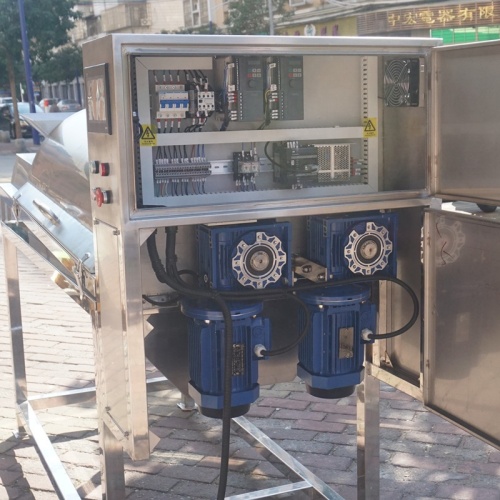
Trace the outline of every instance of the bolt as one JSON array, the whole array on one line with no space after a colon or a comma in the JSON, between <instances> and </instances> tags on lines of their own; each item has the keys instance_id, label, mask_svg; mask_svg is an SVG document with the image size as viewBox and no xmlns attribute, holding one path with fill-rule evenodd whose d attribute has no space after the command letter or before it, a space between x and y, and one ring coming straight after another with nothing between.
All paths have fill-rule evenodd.
<instances>
[{"instance_id":1,"label":"bolt","mask_svg":"<svg viewBox=\"0 0 500 500\"><path fill-rule=\"evenodd\" d=\"M312 270L312 266L310 265L306 265L302 266L302 272L305 273L310 273Z\"/></svg>"}]
</instances>

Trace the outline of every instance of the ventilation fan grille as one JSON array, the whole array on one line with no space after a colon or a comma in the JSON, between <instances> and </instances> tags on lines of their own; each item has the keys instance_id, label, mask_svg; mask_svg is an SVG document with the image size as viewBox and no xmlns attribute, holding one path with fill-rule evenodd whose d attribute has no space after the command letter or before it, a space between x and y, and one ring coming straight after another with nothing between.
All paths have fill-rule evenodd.
<instances>
[{"instance_id":1,"label":"ventilation fan grille","mask_svg":"<svg viewBox=\"0 0 500 500\"><path fill-rule=\"evenodd\" d=\"M386 61L384 76L384 90L386 106L393 107L419 106L419 59L398 58Z\"/></svg>"}]
</instances>

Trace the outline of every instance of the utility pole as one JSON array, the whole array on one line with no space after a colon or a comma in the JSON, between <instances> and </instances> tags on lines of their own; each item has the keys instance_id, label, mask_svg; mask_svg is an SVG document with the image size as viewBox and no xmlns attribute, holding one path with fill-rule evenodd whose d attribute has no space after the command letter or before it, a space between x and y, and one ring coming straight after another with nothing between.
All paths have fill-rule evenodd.
<instances>
[{"instance_id":1,"label":"utility pole","mask_svg":"<svg viewBox=\"0 0 500 500\"><path fill-rule=\"evenodd\" d=\"M272 0L267 0L268 10L269 14L269 35L274 35L274 28L273 9L273 4Z\"/></svg>"},{"instance_id":2,"label":"utility pole","mask_svg":"<svg viewBox=\"0 0 500 500\"><path fill-rule=\"evenodd\" d=\"M36 113L34 94L32 75L27 30L24 5L24 0L18 0L18 4L20 20L23 54L25 73L28 96L30 107L30 113ZM38 132L33 129L33 142L36 146L40 144L40 138Z\"/></svg>"}]
</instances>

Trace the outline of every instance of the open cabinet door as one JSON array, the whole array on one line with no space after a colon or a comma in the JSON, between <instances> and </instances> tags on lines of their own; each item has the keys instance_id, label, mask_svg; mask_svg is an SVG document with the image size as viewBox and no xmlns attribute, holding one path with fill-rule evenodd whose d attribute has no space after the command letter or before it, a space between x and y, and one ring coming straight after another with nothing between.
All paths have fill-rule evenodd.
<instances>
[{"instance_id":1,"label":"open cabinet door","mask_svg":"<svg viewBox=\"0 0 500 500\"><path fill-rule=\"evenodd\" d=\"M500 362L500 211L484 217L470 204L470 214L441 210L430 210L426 213L424 228L425 299L424 312L424 402L428 407L496 446L500 447ZM432 158L432 194L444 199L461 200L500 206L500 42L489 42L433 49Z\"/></svg>"},{"instance_id":2,"label":"open cabinet door","mask_svg":"<svg viewBox=\"0 0 500 500\"><path fill-rule=\"evenodd\" d=\"M461 213L429 210L425 217L425 253L426 283L424 357L424 401L427 406L495 446L500 447L500 285L500 211L485 217Z\"/></svg>"},{"instance_id":3,"label":"open cabinet door","mask_svg":"<svg viewBox=\"0 0 500 500\"><path fill-rule=\"evenodd\" d=\"M431 191L444 199L456 199L467 200L485 204L500 205L500 41L441 47L433 49L433 70L432 81L433 107L431 128L432 132L432 176Z\"/></svg>"}]
</instances>

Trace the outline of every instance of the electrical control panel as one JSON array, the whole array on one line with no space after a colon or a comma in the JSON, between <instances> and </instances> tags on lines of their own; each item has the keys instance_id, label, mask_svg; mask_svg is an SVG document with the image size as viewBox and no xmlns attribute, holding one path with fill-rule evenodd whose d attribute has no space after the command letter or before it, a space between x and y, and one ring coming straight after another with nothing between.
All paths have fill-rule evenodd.
<instances>
[{"instance_id":1,"label":"electrical control panel","mask_svg":"<svg viewBox=\"0 0 500 500\"><path fill-rule=\"evenodd\" d=\"M213 205L217 203L237 203L254 200L269 201L286 198L286 191L293 190L293 199L378 192L379 188L379 138L377 126L379 107L375 96L380 85L379 69L385 62L380 58L356 56L343 57L294 54L266 56L261 53L196 57L132 56L132 107L139 133L134 136L137 208ZM357 85L334 87L334 75L340 71L354 74ZM317 75L319 66L326 75L318 80ZM368 134L365 115L373 130Z\"/></svg>"}]
</instances>

